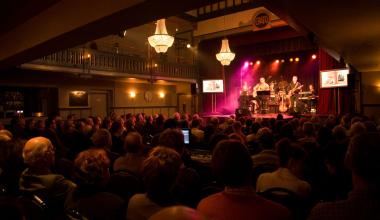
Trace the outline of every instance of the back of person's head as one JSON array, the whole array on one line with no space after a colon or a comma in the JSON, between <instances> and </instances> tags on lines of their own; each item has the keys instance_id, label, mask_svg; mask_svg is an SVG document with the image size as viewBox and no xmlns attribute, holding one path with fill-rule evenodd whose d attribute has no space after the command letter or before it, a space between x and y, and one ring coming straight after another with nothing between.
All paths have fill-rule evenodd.
<instances>
[{"instance_id":1,"label":"back of person's head","mask_svg":"<svg viewBox=\"0 0 380 220\"><path fill-rule=\"evenodd\" d=\"M368 120L363 123L366 128L366 131L369 132L376 132L377 130L377 126L375 122L373 121Z\"/></svg>"},{"instance_id":2,"label":"back of person's head","mask_svg":"<svg viewBox=\"0 0 380 220\"><path fill-rule=\"evenodd\" d=\"M172 128L173 129L177 127L177 123L178 121L176 119L170 118L168 119L164 122L164 129Z\"/></svg>"},{"instance_id":3,"label":"back of person's head","mask_svg":"<svg viewBox=\"0 0 380 220\"><path fill-rule=\"evenodd\" d=\"M219 142L213 152L212 161L212 170L216 178L222 183L226 186L231 187L240 187L249 185L251 180L252 165L252 160L249 153L247 149L241 142L232 140L226 140Z\"/></svg>"},{"instance_id":4,"label":"back of person's head","mask_svg":"<svg viewBox=\"0 0 380 220\"><path fill-rule=\"evenodd\" d=\"M360 116L356 116L351 119L351 124L350 122L351 126L357 122L362 122L362 118Z\"/></svg>"},{"instance_id":5,"label":"back of person's head","mask_svg":"<svg viewBox=\"0 0 380 220\"><path fill-rule=\"evenodd\" d=\"M167 129L161 133L159 139L159 145L162 146L168 147L175 150L175 151L181 155L183 154L184 148L185 147L184 140L184 136L182 132L180 130L176 129Z\"/></svg>"},{"instance_id":6,"label":"back of person's head","mask_svg":"<svg viewBox=\"0 0 380 220\"><path fill-rule=\"evenodd\" d=\"M54 118L52 117L50 117L46 119L45 122L45 128L49 128L54 129L56 128L56 122Z\"/></svg>"},{"instance_id":7,"label":"back of person's head","mask_svg":"<svg viewBox=\"0 0 380 220\"><path fill-rule=\"evenodd\" d=\"M369 183L375 184L378 187L380 187L380 175L378 175L380 172L380 162L379 157L380 153L380 149L379 145L380 141L380 136L378 132L372 132L370 133L365 133L357 135L352 138L347 151L346 158L346 164L352 171L356 175L360 177Z\"/></svg>"},{"instance_id":8,"label":"back of person's head","mask_svg":"<svg viewBox=\"0 0 380 220\"><path fill-rule=\"evenodd\" d=\"M302 129L305 136L314 136L315 134L314 125L310 122L305 122L303 125Z\"/></svg>"},{"instance_id":9,"label":"back of person's head","mask_svg":"<svg viewBox=\"0 0 380 220\"><path fill-rule=\"evenodd\" d=\"M230 138L226 135L221 133L217 133L211 136L208 146L209 145L211 151L213 151L219 142L223 140L227 140Z\"/></svg>"},{"instance_id":10,"label":"back of person's head","mask_svg":"<svg viewBox=\"0 0 380 220\"><path fill-rule=\"evenodd\" d=\"M192 128L198 128L200 125L201 124L200 119L194 119L196 120L192 120L191 125Z\"/></svg>"},{"instance_id":11,"label":"back of person's head","mask_svg":"<svg viewBox=\"0 0 380 220\"><path fill-rule=\"evenodd\" d=\"M172 149L165 147L157 146L151 151L148 156L144 161L142 167L142 173L143 179L147 192L148 197L158 204L167 202L169 201L165 201L170 195L171 190L175 182L178 175L181 164L181 160L180 156L177 152Z\"/></svg>"},{"instance_id":12,"label":"back of person's head","mask_svg":"<svg viewBox=\"0 0 380 220\"><path fill-rule=\"evenodd\" d=\"M185 206L176 205L178 206L173 206L165 208L156 213L149 218L149 220L168 220L166 219L175 220L205 220L207 219L196 210Z\"/></svg>"},{"instance_id":13,"label":"back of person's head","mask_svg":"<svg viewBox=\"0 0 380 220\"><path fill-rule=\"evenodd\" d=\"M254 122L251 127L252 133L255 134L256 134L261 127L260 123L258 122Z\"/></svg>"},{"instance_id":14,"label":"back of person's head","mask_svg":"<svg viewBox=\"0 0 380 220\"><path fill-rule=\"evenodd\" d=\"M122 119L120 118L117 120L116 120L113 122L109 131L113 134L117 133L122 131L124 126L123 123L124 123Z\"/></svg>"},{"instance_id":15,"label":"back of person's head","mask_svg":"<svg viewBox=\"0 0 380 220\"><path fill-rule=\"evenodd\" d=\"M242 130L242 123L239 121L235 121L232 126L233 127L233 131L237 133L238 133L242 132L241 128Z\"/></svg>"},{"instance_id":16,"label":"back of person's head","mask_svg":"<svg viewBox=\"0 0 380 220\"><path fill-rule=\"evenodd\" d=\"M264 149L273 149L274 147L274 137L270 129L268 128L261 128L265 130L264 131L258 132L258 137L259 145Z\"/></svg>"},{"instance_id":17,"label":"back of person's head","mask_svg":"<svg viewBox=\"0 0 380 220\"><path fill-rule=\"evenodd\" d=\"M125 137L124 148L127 153L138 153L142 152L143 148L143 143L142 136L137 132L131 132Z\"/></svg>"},{"instance_id":18,"label":"back of person's head","mask_svg":"<svg viewBox=\"0 0 380 220\"><path fill-rule=\"evenodd\" d=\"M54 164L55 152L54 148L50 140L44 137L36 137L28 140L25 144L22 155L25 163L30 167L43 168L49 168Z\"/></svg>"},{"instance_id":19,"label":"back of person's head","mask_svg":"<svg viewBox=\"0 0 380 220\"><path fill-rule=\"evenodd\" d=\"M283 120L283 118L284 118L282 114L278 114L276 118L276 120Z\"/></svg>"},{"instance_id":20,"label":"back of person's head","mask_svg":"<svg viewBox=\"0 0 380 220\"><path fill-rule=\"evenodd\" d=\"M213 124L216 128L217 127L219 126L219 119L216 117L211 117L209 123Z\"/></svg>"},{"instance_id":21,"label":"back of person's head","mask_svg":"<svg viewBox=\"0 0 380 220\"><path fill-rule=\"evenodd\" d=\"M109 170L110 162L105 151L102 149L90 149L81 152L78 154L74 162L74 177L79 186L86 186L90 185L99 186L103 186L108 179L109 175Z\"/></svg>"},{"instance_id":22,"label":"back of person's head","mask_svg":"<svg viewBox=\"0 0 380 220\"><path fill-rule=\"evenodd\" d=\"M341 125L337 125L337 127L336 125L332 131L333 137L337 140L343 140L347 138L347 131L345 127Z\"/></svg>"},{"instance_id":23,"label":"back of person's head","mask_svg":"<svg viewBox=\"0 0 380 220\"><path fill-rule=\"evenodd\" d=\"M276 143L276 150L279 157L279 163L280 167L288 167L290 159L291 160L293 160L298 161L304 159L306 155L306 153L298 144L292 143L289 139L285 138L283 138Z\"/></svg>"},{"instance_id":24,"label":"back of person's head","mask_svg":"<svg viewBox=\"0 0 380 220\"><path fill-rule=\"evenodd\" d=\"M106 129L103 128L98 130L92 135L91 139L95 147L110 148L112 145L112 137L110 132Z\"/></svg>"},{"instance_id":25,"label":"back of person's head","mask_svg":"<svg viewBox=\"0 0 380 220\"><path fill-rule=\"evenodd\" d=\"M366 132L366 128L365 126L362 122L358 121L352 124L350 129L349 134L351 137L362 134Z\"/></svg>"},{"instance_id":26,"label":"back of person's head","mask_svg":"<svg viewBox=\"0 0 380 220\"><path fill-rule=\"evenodd\" d=\"M9 137L6 139L10 138L8 139L13 139L13 135L12 134L9 130L3 129L1 130L0 131L0 135L4 135L4 138Z\"/></svg>"}]
</instances>

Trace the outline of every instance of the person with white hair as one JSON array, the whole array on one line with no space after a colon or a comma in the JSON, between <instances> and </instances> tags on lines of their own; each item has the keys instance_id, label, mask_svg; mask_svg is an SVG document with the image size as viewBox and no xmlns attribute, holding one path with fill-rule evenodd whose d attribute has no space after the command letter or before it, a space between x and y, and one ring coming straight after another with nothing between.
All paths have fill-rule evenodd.
<instances>
[{"instance_id":1,"label":"person with white hair","mask_svg":"<svg viewBox=\"0 0 380 220\"><path fill-rule=\"evenodd\" d=\"M53 173L51 169L55 161L55 150L50 140L44 137L36 137L27 141L23 149L22 156L27 167L20 176L19 187L21 194L27 197L31 197L38 196L41 200L45 202L50 212L58 214L63 208L63 204L69 192L71 192L76 186L73 182L60 175Z\"/></svg>"}]
</instances>

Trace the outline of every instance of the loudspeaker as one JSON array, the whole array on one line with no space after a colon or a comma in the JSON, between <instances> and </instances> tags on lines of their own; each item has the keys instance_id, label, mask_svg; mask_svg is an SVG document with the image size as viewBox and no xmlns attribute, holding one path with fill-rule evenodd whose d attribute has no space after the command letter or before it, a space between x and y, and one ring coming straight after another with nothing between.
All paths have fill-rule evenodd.
<instances>
[{"instance_id":1,"label":"loudspeaker","mask_svg":"<svg viewBox=\"0 0 380 220\"><path fill-rule=\"evenodd\" d=\"M192 95L196 95L197 93L197 84L196 83L192 83L191 86L191 93Z\"/></svg>"}]
</instances>

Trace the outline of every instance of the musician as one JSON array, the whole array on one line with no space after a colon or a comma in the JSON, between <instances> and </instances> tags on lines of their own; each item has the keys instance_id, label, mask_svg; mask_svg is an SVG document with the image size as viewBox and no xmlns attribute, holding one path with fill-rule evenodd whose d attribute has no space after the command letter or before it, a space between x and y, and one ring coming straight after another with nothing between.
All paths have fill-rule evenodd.
<instances>
[{"instance_id":1,"label":"musician","mask_svg":"<svg viewBox=\"0 0 380 220\"><path fill-rule=\"evenodd\" d=\"M313 84L309 84L309 88L310 96L315 96L315 90Z\"/></svg>"},{"instance_id":2,"label":"musician","mask_svg":"<svg viewBox=\"0 0 380 220\"><path fill-rule=\"evenodd\" d=\"M265 78L264 77L260 77L259 83L257 84L256 85L254 88L255 91L269 91L270 89L269 85L265 82Z\"/></svg>"},{"instance_id":3,"label":"musician","mask_svg":"<svg viewBox=\"0 0 380 220\"><path fill-rule=\"evenodd\" d=\"M303 86L298 82L298 78L297 76L293 76L291 81L288 87L288 94L291 102L290 104L290 108L292 108L296 107L296 103L298 100L298 94L300 90Z\"/></svg>"}]
</instances>

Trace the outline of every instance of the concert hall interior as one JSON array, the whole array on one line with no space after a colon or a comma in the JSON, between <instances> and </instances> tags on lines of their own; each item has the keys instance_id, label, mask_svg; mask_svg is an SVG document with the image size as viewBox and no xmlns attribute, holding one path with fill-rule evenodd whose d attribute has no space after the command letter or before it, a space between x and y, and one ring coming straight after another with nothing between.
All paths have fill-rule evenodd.
<instances>
[{"instance_id":1,"label":"concert hall interior","mask_svg":"<svg viewBox=\"0 0 380 220\"><path fill-rule=\"evenodd\" d=\"M297 169L307 151L297 152L293 144L305 139L317 144L316 157L327 156L317 161L327 176L341 169L355 176L354 164L348 169L346 152L348 144L355 146L355 134L380 132L380 4L374 0L352 1L248 0L40 0L1 0L0 6L0 220L8 202L3 202L7 189L14 200L19 201L23 187L34 186L38 188L39 184L24 184L40 174L55 175L57 182L63 181L69 196L57 202L60 213L73 219L148 219L154 211L173 204L181 204L195 209L178 208L177 212L198 212L211 214L209 201L200 200L221 190L238 197L242 187L248 195L259 193L259 173L249 173L239 182L222 175L226 157L240 155L231 166L255 165L244 161L245 148L252 158L266 149L265 144L271 145L270 157L285 156L288 163L275 166L280 170L284 169L302 185L314 199L311 203L348 198L337 194L353 186L348 184L339 189L337 181L325 192L321 182L331 179L318 176L319 183L298 179L297 172L320 171L309 160L310 170ZM172 187L189 159L197 161L195 168L203 182L193 188L210 186L210 191L178 192L183 198L172 198L172 190L182 190L182 186ZM75 196L85 196L87 192L73 193L84 189L103 190L110 176L115 178L112 186L106 185L118 197L94 200L91 208L78 206ZM288 214L282 207L269 203L261 209L274 220ZM120 176L114 169L130 156L139 166ZM168 176L160 179L148 171L143 173L154 177L142 178L142 161ZM36 196L39 208L50 205L43 186L32 198L34 205ZM130 209L129 200L155 206L148 210ZM133 193L121 191L127 175L137 189ZM211 174L211 165L230 185L211 185L221 180ZM259 215L252 216L234 209L241 219L266 219ZM74 218L77 212L66 213L73 206L88 218ZM89 169L102 169L94 176L86 168L88 160L95 163ZM327 150L331 138L342 148ZM36 162L34 156L43 150L47 157ZM120 210L107 205L107 199L120 205ZM36 142L41 143L39 151L29 153ZM199 177L191 171L182 175L190 179ZM104 206L111 213L105 214L95 208ZM305 220L311 211L311 205L306 213L299 213ZM283 146L293 149L292 153L280 151ZM372 147L372 136L368 139L361 137ZM49 209L48 217L35 219L54 219ZM278 216L271 216L272 208L278 211ZM232 142L236 151L228 151ZM342 135L344 140L335 140L336 136ZM144 178L155 183L142 183ZM380 166L371 164L376 172ZM149 216L137 216L145 211ZM168 150L166 144L175 146ZM30 217L26 211L23 219ZM97 157L93 161L85 157ZM11 141L12 149L6 148ZM179 132L179 141L174 137ZM235 174L244 176L243 171ZM54 165L55 169L45 169Z\"/></svg>"}]
</instances>

